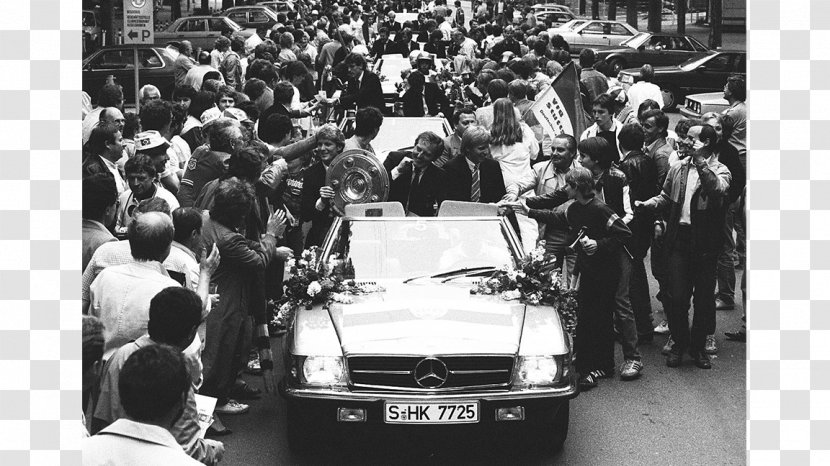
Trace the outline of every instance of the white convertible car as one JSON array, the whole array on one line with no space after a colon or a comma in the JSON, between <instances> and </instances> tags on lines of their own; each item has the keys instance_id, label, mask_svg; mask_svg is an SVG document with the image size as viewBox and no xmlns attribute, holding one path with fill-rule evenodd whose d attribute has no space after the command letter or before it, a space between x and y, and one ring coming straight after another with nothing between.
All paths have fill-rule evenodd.
<instances>
[{"instance_id":1,"label":"white convertible car","mask_svg":"<svg viewBox=\"0 0 830 466\"><path fill-rule=\"evenodd\" d=\"M288 402L287 427L290 448L299 450L318 447L335 438L357 438L375 429L403 432L414 429L465 433L518 432L539 440L535 445L559 450L567 437L570 399L578 395L571 342L557 311L551 307L471 293L471 287L506 265L516 266L523 254L519 240L506 218L496 215L494 206L445 201L437 218L405 217L399 203L348 205L345 217L336 218L319 252L322 258L351 262L355 283L375 286L375 292L358 295L349 300L299 310L283 341L286 373L279 390Z\"/></svg>"}]
</instances>

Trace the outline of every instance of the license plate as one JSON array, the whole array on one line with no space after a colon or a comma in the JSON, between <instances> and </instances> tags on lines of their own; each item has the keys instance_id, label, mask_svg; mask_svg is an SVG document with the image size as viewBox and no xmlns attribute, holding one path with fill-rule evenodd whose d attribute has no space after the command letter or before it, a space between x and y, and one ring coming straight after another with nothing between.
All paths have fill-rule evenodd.
<instances>
[{"instance_id":1,"label":"license plate","mask_svg":"<svg viewBox=\"0 0 830 466\"><path fill-rule=\"evenodd\" d=\"M404 424L444 424L477 423L479 419L479 402L461 403L396 403L387 402L384 406L384 419L385 423Z\"/></svg>"}]
</instances>

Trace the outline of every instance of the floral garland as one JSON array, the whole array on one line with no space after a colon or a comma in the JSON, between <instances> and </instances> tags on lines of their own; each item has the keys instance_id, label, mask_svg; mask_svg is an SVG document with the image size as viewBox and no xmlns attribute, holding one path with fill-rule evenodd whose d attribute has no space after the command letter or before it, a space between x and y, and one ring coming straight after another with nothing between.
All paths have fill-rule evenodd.
<instances>
[{"instance_id":1,"label":"floral garland","mask_svg":"<svg viewBox=\"0 0 830 466\"><path fill-rule=\"evenodd\" d=\"M281 328L286 329L293 323L296 312L299 308L311 309L314 304L322 304L327 308L332 302L347 303L353 302L352 296L384 291L382 287L374 284L358 283L354 280L346 277L354 277L354 268L350 260L345 261L337 259L332 256L326 264L320 264L319 249L316 245L302 252L299 259L290 259L285 265L291 276L285 281L285 297L279 301L269 300L269 309L277 309L270 323L272 328Z\"/></svg>"},{"instance_id":2,"label":"floral garland","mask_svg":"<svg viewBox=\"0 0 830 466\"><path fill-rule=\"evenodd\" d=\"M555 262L546 260L543 248L537 248L525 256L521 261L518 270L509 265L502 268L470 290L470 294L493 295L498 294L503 300L514 300L518 299L528 304L535 305L542 304L552 306L557 310L566 330L573 337L577 321L577 291L567 286L567 279L562 276Z\"/></svg>"}]
</instances>

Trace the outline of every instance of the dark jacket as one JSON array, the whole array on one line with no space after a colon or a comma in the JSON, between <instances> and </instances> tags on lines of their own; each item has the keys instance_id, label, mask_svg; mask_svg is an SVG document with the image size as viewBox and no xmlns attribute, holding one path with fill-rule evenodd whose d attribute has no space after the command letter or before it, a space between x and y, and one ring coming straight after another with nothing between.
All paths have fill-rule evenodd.
<instances>
[{"instance_id":1,"label":"dark jacket","mask_svg":"<svg viewBox=\"0 0 830 466\"><path fill-rule=\"evenodd\" d=\"M340 103L345 107L351 107L356 104L358 109L373 106L383 111L385 107L381 85L379 77L374 73L367 70L364 72L362 82L358 83L357 79L350 79L347 90L340 98Z\"/></svg>"},{"instance_id":2,"label":"dark jacket","mask_svg":"<svg viewBox=\"0 0 830 466\"><path fill-rule=\"evenodd\" d=\"M379 39L373 43L372 48L370 54L373 57L380 57L384 55L389 54L395 53L394 44L390 39L383 40Z\"/></svg>"},{"instance_id":3,"label":"dark jacket","mask_svg":"<svg viewBox=\"0 0 830 466\"><path fill-rule=\"evenodd\" d=\"M677 239L682 207L685 200L687 179L690 170L697 170L700 178L700 186L693 192L690 212L692 232L692 238L689 246L696 256L707 254L720 254L724 238L723 227L725 220L725 202L731 179L730 171L716 159L706 163L706 167L698 170L693 164L690 157L671 167L661 193L646 202L646 208L663 212L667 220L664 244L666 251L673 251Z\"/></svg>"},{"instance_id":4,"label":"dark jacket","mask_svg":"<svg viewBox=\"0 0 830 466\"><path fill-rule=\"evenodd\" d=\"M301 206L301 221L311 221L311 228L307 235L305 244L307 248L313 245L320 246L328 230L332 223L335 214L328 204L322 211L316 209L316 202L320 197L319 192L321 187L325 186L326 174L326 170L322 162L318 162L307 169L305 173L303 186Z\"/></svg>"},{"instance_id":5,"label":"dark jacket","mask_svg":"<svg viewBox=\"0 0 830 466\"><path fill-rule=\"evenodd\" d=\"M440 41L434 42L426 42L424 45L424 51L434 54L439 58L447 58L447 52L446 47L444 43Z\"/></svg>"},{"instance_id":6,"label":"dark jacket","mask_svg":"<svg viewBox=\"0 0 830 466\"><path fill-rule=\"evenodd\" d=\"M84 158L82 165L82 177L85 177L100 173L111 175L111 173L106 165L99 155L91 154Z\"/></svg>"},{"instance_id":7,"label":"dark jacket","mask_svg":"<svg viewBox=\"0 0 830 466\"><path fill-rule=\"evenodd\" d=\"M412 157L412 153L408 151L395 151L389 153L384 162L390 181L390 188L389 201L397 201L404 205L405 211L420 216L433 216L437 215L437 209L446 197L446 191L448 183L446 171L432 164L428 165L417 184L413 184L411 171L403 172L397 179L392 180L392 171L404 157Z\"/></svg>"},{"instance_id":8,"label":"dark jacket","mask_svg":"<svg viewBox=\"0 0 830 466\"><path fill-rule=\"evenodd\" d=\"M602 192L602 196L605 204L612 208L617 215L623 219L626 215L624 200L624 189L627 183L626 175L617 168L611 167L602 174L595 184L595 190L597 193Z\"/></svg>"},{"instance_id":9,"label":"dark jacket","mask_svg":"<svg viewBox=\"0 0 830 466\"><path fill-rule=\"evenodd\" d=\"M402 96L403 110L404 116L411 117L420 117L424 116L423 101L422 96L425 97L430 116L434 116L441 112L447 115L448 111L449 103L447 98L436 83L426 82L422 94L418 90L411 88Z\"/></svg>"},{"instance_id":10,"label":"dark jacket","mask_svg":"<svg viewBox=\"0 0 830 466\"><path fill-rule=\"evenodd\" d=\"M472 175L465 156L459 156L446 163L443 167L448 177L448 186L447 199L463 201L470 201L471 191ZM483 159L479 164L481 196L479 202L484 203L495 203L501 200L506 193L501 167L497 161L490 159Z\"/></svg>"},{"instance_id":11,"label":"dark jacket","mask_svg":"<svg viewBox=\"0 0 830 466\"><path fill-rule=\"evenodd\" d=\"M394 42L393 47L393 53L400 53L404 58L408 58L411 52L420 50L420 47L418 43L412 40L407 43L401 40Z\"/></svg>"},{"instance_id":12,"label":"dark jacket","mask_svg":"<svg viewBox=\"0 0 830 466\"><path fill-rule=\"evenodd\" d=\"M218 178L226 172L226 161L230 158L230 154L223 152L213 151L207 146L199 146L189 160L182 178L179 190L176 195L181 207L192 207L197 197L206 183L210 181Z\"/></svg>"},{"instance_id":13,"label":"dark jacket","mask_svg":"<svg viewBox=\"0 0 830 466\"><path fill-rule=\"evenodd\" d=\"M658 194L660 189L657 183L657 175L655 161L644 155L642 151L636 150L627 154L621 162L619 168L625 173L629 187L629 195L632 210L634 201L645 201ZM633 234L632 244L633 248L632 252L636 257L644 256L650 246L653 230L654 214L647 211L636 211L633 219L628 225Z\"/></svg>"},{"instance_id":14,"label":"dark jacket","mask_svg":"<svg viewBox=\"0 0 830 466\"><path fill-rule=\"evenodd\" d=\"M739 158L738 150L730 143L724 141L717 146L718 154L718 160L728 168L732 177L728 192L728 199L729 203L735 202L740 196L746 184L746 170Z\"/></svg>"}]
</instances>

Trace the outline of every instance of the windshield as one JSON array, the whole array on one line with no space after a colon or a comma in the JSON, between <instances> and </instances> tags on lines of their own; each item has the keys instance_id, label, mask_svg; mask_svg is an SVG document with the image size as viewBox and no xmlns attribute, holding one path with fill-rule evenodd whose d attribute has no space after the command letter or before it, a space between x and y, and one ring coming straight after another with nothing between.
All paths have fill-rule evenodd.
<instances>
[{"instance_id":1,"label":"windshield","mask_svg":"<svg viewBox=\"0 0 830 466\"><path fill-rule=\"evenodd\" d=\"M703 57L691 58L678 66L685 71L692 71L716 55L705 55Z\"/></svg>"},{"instance_id":2,"label":"windshield","mask_svg":"<svg viewBox=\"0 0 830 466\"><path fill-rule=\"evenodd\" d=\"M401 217L381 220L343 220L329 257L351 264L345 278L352 278L351 267L355 280L402 279L423 275L430 275L457 269L492 266L498 268L514 262L507 238L498 218L484 218L462 219Z\"/></svg>"},{"instance_id":3,"label":"windshield","mask_svg":"<svg viewBox=\"0 0 830 466\"><path fill-rule=\"evenodd\" d=\"M636 49L645 43L651 35L647 33L639 33L631 38L626 40L621 43L622 46L630 47Z\"/></svg>"}]
</instances>

